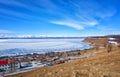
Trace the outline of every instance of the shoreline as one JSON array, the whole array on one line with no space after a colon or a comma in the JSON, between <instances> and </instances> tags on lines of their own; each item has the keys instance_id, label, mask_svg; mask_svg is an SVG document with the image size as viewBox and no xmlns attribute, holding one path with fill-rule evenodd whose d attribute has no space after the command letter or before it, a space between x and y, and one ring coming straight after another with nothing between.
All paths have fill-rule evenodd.
<instances>
[{"instance_id":1,"label":"shoreline","mask_svg":"<svg viewBox=\"0 0 120 77\"><path fill-rule=\"evenodd\" d=\"M41 70L47 68L49 69L49 68L57 67L57 66L61 66L66 64L72 63L76 61L79 61L79 60L85 60L85 59L89 59L91 57L91 58L97 55L99 55L104 53L109 53L106 51L106 47L101 48L101 47L98 47L98 48L94 47L89 49L83 50L81 52L79 56L74 56L74 57L77 57L73 60L68 62L70 62L62 63L62 64L57 64L58 65L50 66L50 67L49 66L48 67L42 67L42 68L40 68L33 70L32 71L40 70L41 69ZM29 72L19 73L20 74L28 73ZM10 75L10 77L14 76L14 75ZM6 76L6 77L9 77L9 76ZM16 74L15 75L16 76ZM23 76L23 77L25 77ZM93 45L94 45L94 44ZM78 50L79 51L79 50ZM82 55L82 56L81 55ZM81 57L80 57L81 56ZM30 71L31 72L31 71Z\"/></svg>"},{"instance_id":2,"label":"shoreline","mask_svg":"<svg viewBox=\"0 0 120 77\"><path fill-rule=\"evenodd\" d=\"M90 55L83 55L83 56L77 57L77 55L79 56L79 55L81 55L81 52L84 52L85 50L88 50L91 49L91 47L90 48L84 49L83 50L69 50L69 51L62 51L62 52L59 52L60 53L74 54L74 55L71 56L69 55L69 57L66 57L67 58L67 61L65 62L64 63L69 62L77 59L82 59L82 58L85 58ZM44 67L30 68L31 69L23 70L23 71L20 71L18 70L18 71L11 73L5 74L4 76L8 76L8 75L15 75L15 74L24 73L25 72L36 70L36 69L43 68ZM46 52L46 53L41 53L43 55L50 52ZM58 53L58 52L54 52L54 53ZM75 55L75 53L77 53L77 55ZM70 60L68 61L69 58ZM36 53L37 55L39 55ZM23 56L25 56L24 54ZM57 65L56 63L55 65ZM46 66L43 66L46 67ZM26 55L28 55L26 54ZM82 41L83 42L83 41ZM85 43L86 43L86 42ZM82 53L83 54L83 53ZM31 54L32 55L32 54ZM17 55L16 55L17 56ZM60 57L59 58L60 58ZM60 63L61 64L61 63ZM63 63L62 64L63 64ZM54 66L54 65L53 65ZM18 71L19 71L19 72Z\"/></svg>"}]
</instances>

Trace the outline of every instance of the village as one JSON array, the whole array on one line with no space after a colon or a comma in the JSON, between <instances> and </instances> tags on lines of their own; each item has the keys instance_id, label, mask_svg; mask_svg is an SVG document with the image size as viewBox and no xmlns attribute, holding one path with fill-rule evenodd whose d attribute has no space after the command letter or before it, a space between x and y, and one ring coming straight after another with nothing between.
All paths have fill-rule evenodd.
<instances>
[{"instance_id":1,"label":"village","mask_svg":"<svg viewBox=\"0 0 120 77\"><path fill-rule=\"evenodd\" d=\"M52 66L54 65L63 63L68 62L75 59L72 57L75 56L73 57L78 56L81 54L80 51L81 50L76 50L74 51L58 52L49 52L42 54L33 53L33 54L20 55L10 56L4 56L0 57L0 74L4 76L6 74L11 74L19 71L20 72L24 71L23 72L31 69L32 70L34 69L43 67L48 66Z\"/></svg>"},{"instance_id":2,"label":"village","mask_svg":"<svg viewBox=\"0 0 120 77\"><path fill-rule=\"evenodd\" d=\"M102 52L98 52L99 50L97 49L102 48L108 48L105 51L109 52L108 53L112 50L111 45L115 45L113 44L117 45L118 44L119 46L119 43L114 41L113 39L109 39L109 44L106 40L108 39L100 38L99 37L99 41L102 42L97 44L93 42L99 42L95 40L97 39L95 38L94 38L87 40L88 39L84 40L87 42L91 41L91 48L89 49L79 50L75 50L60 52L48 52L43 54L43 53L40 54L36 53L23 55L7 56L1 56L0 59L0 75L3 76L11 75L15 74L29 71L34 70L38 68L47 67L47 66L51 66L64 63L72 61L72 60L85 58L96 55L97 54ZM93 50L98 51L94 53L93 52L89 54L90 53L85 53L88 51L90 50L94 51Z\"/></svg>"}]
</instances>

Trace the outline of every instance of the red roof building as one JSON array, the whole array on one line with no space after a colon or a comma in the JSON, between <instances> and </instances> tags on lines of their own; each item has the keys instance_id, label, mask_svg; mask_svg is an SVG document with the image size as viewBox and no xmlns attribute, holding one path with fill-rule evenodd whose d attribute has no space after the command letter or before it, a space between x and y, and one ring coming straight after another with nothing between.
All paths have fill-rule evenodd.
<instances>
[{"instance_id":1,"label":"red roof building","mask_svg":"<svg viewBox=\"0 0 120 77\"><path fill-rule=\"evenodd\" d=\"M8 63L8 59L3 59L1 60L0 61L0 66L3 65L9 64Z\"/></svg>"}]
</instances>

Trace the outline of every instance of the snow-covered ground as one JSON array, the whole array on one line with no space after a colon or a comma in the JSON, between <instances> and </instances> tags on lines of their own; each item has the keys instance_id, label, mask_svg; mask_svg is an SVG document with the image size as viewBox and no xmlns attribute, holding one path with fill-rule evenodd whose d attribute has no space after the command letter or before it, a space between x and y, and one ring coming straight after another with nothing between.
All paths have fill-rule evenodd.
<instances>
[{"instance_id":1,"label":"snow-covered ground","mask_svg":"<svg viewBox=\"0 0 120 77\"><path fill-rule=\"evenodd\" d=\"M118 43L114 41L110 41L108 42L116 45L118 44Z\"/></svg>"},{"instance_id":2,"label":"snow-covered ground","mask_svg":"<svg viewBox=\"0 0 120 77\"><path fill-rule=\"evenodd\" d=\"M117 45L118 44L115 40L114 42L115 38L109 38L109 43L111 43Z\"/></svg>"},{"instance_id":3,"label":"snow-covered ground","mask_svg":"<svg viewBox=\"0 0 120 77\"><path fill-rule=\"evenodd\" d=\"M115 40L115 38L109 38L109 40Z\"/></svg>"}]
</instances>

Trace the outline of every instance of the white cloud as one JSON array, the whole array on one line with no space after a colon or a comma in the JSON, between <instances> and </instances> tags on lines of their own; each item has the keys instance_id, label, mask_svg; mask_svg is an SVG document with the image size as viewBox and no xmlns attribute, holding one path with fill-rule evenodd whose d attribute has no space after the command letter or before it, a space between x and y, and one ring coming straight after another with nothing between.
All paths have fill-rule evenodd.
<instances>
[{"instance_id":1,"label":"white cloud","mask_svg":"<svg viewBox=\"0 0 120 77\"><path fill-rule=\"evenodd\" d=\"M66 21L62 21L58 19L59 20L53 21L50 23L61 25L68 26L79 30L84 29L87 27L93 27L97 25L101 24L99 21L108 17L110 18L110 17L114 16L115 12L116 14L116 9L110 6L103 6L99 3L96 1L87 1L89 0L85 1L84 0L82 1L74 1L70 0L70 3L69 1L65 4L66 3L62 3L62 0L59 1L61 1L60 3L64 4L62 5L67 5L68 2L68 4L67 8L73 9L72 10L70 16L68 12L71 12L66 9L62 9L58 11L61 12L61 19ZM57 6L60 8L62 7Z\"/></svg>"},{"instance_id":2,"label":"white cloud","mask_svg":"<svg viewBox=\"0 0 120 77\"><path fill-rule=\"evenodd\" d=\"M88 27L92 27L98 24L98 23L99 22L90 20L84 21L76 20L68 18L66 19L63 20L65 21L58 20L60 21L52 21L49 23L60 25L66 26L74 28L78 30L83 30L84 28L90 26Z\"/></svg>"},{"instance_id":3,"label":"white cloud","mask_svg":"<svg viewBox=\"0 0 120 77\"><path fill-rule=\"evenodd\" d=\"M0 29L0 33L15 33L13 31L7 30Z\"/></svg>"},{"instance_id":4,"label":"white cloud","mask_svg":"<svg viewBox=\"0 0 120 77\"><path fill-rule=\"evenodd\" d=\"M59 21L53 21L50 23L61 25L67 26L80 30L85 28L81 25L77 23L71 22Z\"/></svg>"},{"instance_id":5,"label":"white cloud","mask_svg":"<svg viewBox=\"0 0 120 77\"><path fill-rule=\"evenodd\" d=\"M90 22L85 22L82 24L89 26L94 26L98 24L98 22L96 21L88 21Z\"/></svg>"}]
</instances>

